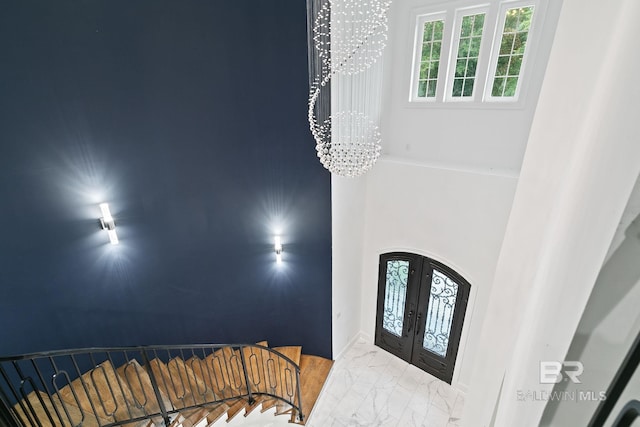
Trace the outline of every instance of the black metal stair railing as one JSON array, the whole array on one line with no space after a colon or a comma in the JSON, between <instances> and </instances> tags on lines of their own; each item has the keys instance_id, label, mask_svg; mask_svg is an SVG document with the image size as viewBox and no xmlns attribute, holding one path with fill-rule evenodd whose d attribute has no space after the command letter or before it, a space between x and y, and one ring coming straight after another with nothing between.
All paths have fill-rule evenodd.
<instances>
[{"instance_id":1,"label":"black metal stair railing","mask_svg":"<svg viewBox=\"0 0 640 427\"><path fill-rule=\"evenodd\" d=\"M156 425L169 426L176 418L201 409L210 410L242 400L251 405L259 398L273 398L287 405L298 420L303 421L300 382L300 369L292 360L272 349L260 345L233 345L148 346L140 347L98 348L58 351L0 358L0 426L64 426L77 427L146 426L150 420Z\"/></svg>"}]
</instances>

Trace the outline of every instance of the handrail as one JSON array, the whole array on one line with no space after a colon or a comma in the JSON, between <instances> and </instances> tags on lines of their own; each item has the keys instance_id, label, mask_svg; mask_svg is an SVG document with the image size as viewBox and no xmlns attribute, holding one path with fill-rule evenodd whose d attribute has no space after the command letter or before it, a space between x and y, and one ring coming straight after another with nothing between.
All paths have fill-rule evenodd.
<instances>
[{"instance_id":1,"label":"handrail","mask_svg":"<svg viewBox=\"0 0 640 427\"><path fill-rule=\"evenodd\" d=\"M273 349L257 344L195 344L190 345L107 347L49 351L0 358L0 425L19 426L80 426L90 420L91 425L110 427L136 421L153 420L155 424L168 426L182 413L191 409L212 408L227 402L247 399L248 404L253 404L257 396L267 396L288 404L299 419L303 420L300 384L300 368L294 361Z\"/></svg>"}]
</instances>

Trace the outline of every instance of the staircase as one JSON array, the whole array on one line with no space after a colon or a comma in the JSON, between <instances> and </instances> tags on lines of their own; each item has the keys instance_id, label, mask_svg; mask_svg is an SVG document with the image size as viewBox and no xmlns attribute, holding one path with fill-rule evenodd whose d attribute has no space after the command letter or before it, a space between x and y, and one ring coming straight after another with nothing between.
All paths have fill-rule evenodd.
<instances>
[{"instance_id":1,"label":"staircase","mask_svg":"<svg viewBox=\"0 0 640 427\"><path fill-rule=\"evenodd\" d=\"M247 345L209 345L92 349L44 353L0 359L0 426L129 427L210 427L224 425L242 414L246 417L255 410L273 412L293 423L305 425L332 366L333 361L316 356L302 354L300 346L269 348L267 342Z\"/></svg>"}]
</instances>

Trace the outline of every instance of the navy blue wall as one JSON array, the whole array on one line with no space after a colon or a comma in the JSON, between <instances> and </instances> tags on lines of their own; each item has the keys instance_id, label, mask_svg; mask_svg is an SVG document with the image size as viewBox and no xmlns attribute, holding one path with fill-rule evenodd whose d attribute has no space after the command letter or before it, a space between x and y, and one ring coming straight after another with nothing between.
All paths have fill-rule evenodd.
<instances>
[{"instance_id":1,"label":"navy blue wall","mask_svg":"<svg viewBox=\"0 0 640 427\"><path fill-rule=\"evenodd\" d=\"M306 120L307 75L305 2L301 0L137 1L20 1L2 3L0 28L0 355L74 347L120 345L245 342L268 339L272 345L302 344L305 352L329 356L331 351L331 258L330 176L318 163ZM121 244L113 247L98 224L100 201L110 202ZM273 235L279 231L283 235L284 263L278 267L273 250Z\"/></svg>"}]
</instances>

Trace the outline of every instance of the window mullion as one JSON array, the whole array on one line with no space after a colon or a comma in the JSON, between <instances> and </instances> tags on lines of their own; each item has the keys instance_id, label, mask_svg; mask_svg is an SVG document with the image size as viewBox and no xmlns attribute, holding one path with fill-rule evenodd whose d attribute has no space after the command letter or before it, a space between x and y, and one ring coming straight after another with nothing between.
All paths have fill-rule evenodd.
<instances>
[{"instance_id":1,"label":"window mullion","mask_svg":"<svg viewBox=\"0 0 640 427\"><path fill-rule=\"evenodd\" d=\"M449 84L448 80L452 68L450 59L452 55L452 43L455 31L454 18L454 10L449 10L444 17L444 26L442 44L440 59L440 67L438 77L438 82L436 94L436 99L440 102L446 102Z\"/></svg>"}]
</instances>

